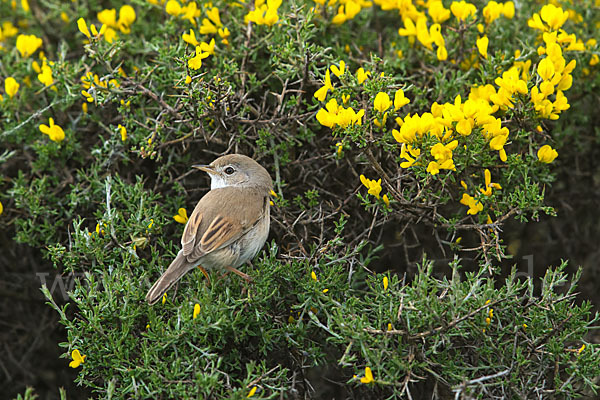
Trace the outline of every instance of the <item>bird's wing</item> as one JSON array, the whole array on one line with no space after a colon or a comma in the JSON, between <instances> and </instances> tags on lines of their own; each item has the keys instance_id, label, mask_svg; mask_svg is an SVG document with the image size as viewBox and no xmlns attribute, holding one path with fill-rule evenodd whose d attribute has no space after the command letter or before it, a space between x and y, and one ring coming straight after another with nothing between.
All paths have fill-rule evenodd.
<instances>
[{"instance_id":1,"label":"bird's wing","mask_svg":"<svg viewBox=\"0 0 600 400\"><path fill-rule=\"evenodd\" d=\"M229 187L209 191L198 203L187 223L181 240L183 253L190 262L206 254L226 246L242 236L257 223L258 223L269 205L268 195L257 189Z\"/></svg>"}]
</instances>

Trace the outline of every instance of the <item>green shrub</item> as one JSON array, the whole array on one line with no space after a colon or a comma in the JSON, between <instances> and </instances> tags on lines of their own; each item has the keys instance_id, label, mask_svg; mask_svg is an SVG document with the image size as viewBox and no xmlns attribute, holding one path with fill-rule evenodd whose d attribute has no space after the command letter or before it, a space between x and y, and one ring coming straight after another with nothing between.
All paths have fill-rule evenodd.
<instances>
[{"instance_id":1,"label":"green shrub","mask_svg":"<svg viewBox=\"0 0 600 400\"><path fill-rule=\"evenodd\" d=\"M524 223L557 213L543 198L555 179L563 155L586 150L585 132L595 129L589 97L600 86L598 54L598 6L594 1L540 3L480 2L360 0L264 2L151 0L0 2L1 112L0 224L14 233L16 242L40 248L61 274L77 277L64 305L50 286L42 289L67 331L64 357L70 362L75 349L85 356L76 382L107 398L333 397L390 398L432 396L533 398L567 398L597 390L598 348L583 339L598 318L591 315L591 304L575 300L576 275L569 284L564 264L547 272L537 293L532 279L501 278L500 262L508 258L502 226L513 218ZM177 253L184 215L208 189L206 180L188 172L190 166L233 151L251 155L271 172L275 185L271 243L249 268L251 286L212 271L210 284L194 271L169 293L164 304L150 307L142 301L146 290ZM449 267L423 257L441 253ZM404 245L403 262L392 244Z\"/></svg>"}]
</instances>

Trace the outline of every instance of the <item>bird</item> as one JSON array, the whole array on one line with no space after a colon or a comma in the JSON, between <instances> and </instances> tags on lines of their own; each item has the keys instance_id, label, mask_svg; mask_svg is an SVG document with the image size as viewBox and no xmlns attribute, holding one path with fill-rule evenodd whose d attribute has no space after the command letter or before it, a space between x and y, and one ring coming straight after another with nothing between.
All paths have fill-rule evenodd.
<instances>
[{"instance_id":1,"label":"bird","mask_svg":"<svg viewBox=\"0 0 600 400\"><path fill-rule=\"evenodd\" d=\"M155 303L177 282L189 271L199 267L208 279L206 270L217 269L225 269L235 273L250 281L249 276L236 269L256 256L263 246L268 236L270 225L270 194L273 190L272 180L267 170L250 157L240 154L229 154L218 158L208 165L195 165L191 167L208 173L211 179L210 190L200 199L185 226L181 241L181 249L167 269L148 291L145 300L151 305Z\"/></svg>"}]
</instances>

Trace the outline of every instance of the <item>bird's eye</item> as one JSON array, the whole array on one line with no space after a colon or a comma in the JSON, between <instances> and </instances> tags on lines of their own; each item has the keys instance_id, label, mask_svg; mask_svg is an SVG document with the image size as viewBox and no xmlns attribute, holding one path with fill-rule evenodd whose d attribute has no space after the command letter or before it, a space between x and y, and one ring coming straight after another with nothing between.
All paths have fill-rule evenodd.
<instances>
[{"instance_id":1,"label":"bird's eye","mask_svg":"<svg viewBox=\"0 0 600 400\"><path fill-rule=\"evenodd\" d=\"M224 172L228 175L232 175L235 171L235 169L233 167L229 166L225 168Z\"/></svg>"}]
</instances>

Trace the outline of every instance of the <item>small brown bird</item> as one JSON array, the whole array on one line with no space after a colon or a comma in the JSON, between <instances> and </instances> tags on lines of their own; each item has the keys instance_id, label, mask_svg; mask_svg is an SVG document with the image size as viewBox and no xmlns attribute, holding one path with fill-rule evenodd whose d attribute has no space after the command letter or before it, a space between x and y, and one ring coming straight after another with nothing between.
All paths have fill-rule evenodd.
<instances>
[{"instance_id":1,"label":"small brown bird","mask_svg":"<svg viewBox=\"0 0 600 400\"><path fill-rule=\"evenodd\" d=\"M211 180L211 190L198 202L185 227L181 241L182 248L168 268L147 293L146 300L149 304L155 304L185 273L199 266L206 276L206 269L220 268L229 270L249 280L249 276L235 269L250 260L259 252L267 239L270 223L270 202L269 195L272 190L272 183L270 175L264 168L251 158L240 154L233 154L220 157L208 165L194 165L193 167L209 173Z\"/></svg>"}]
</instances>

